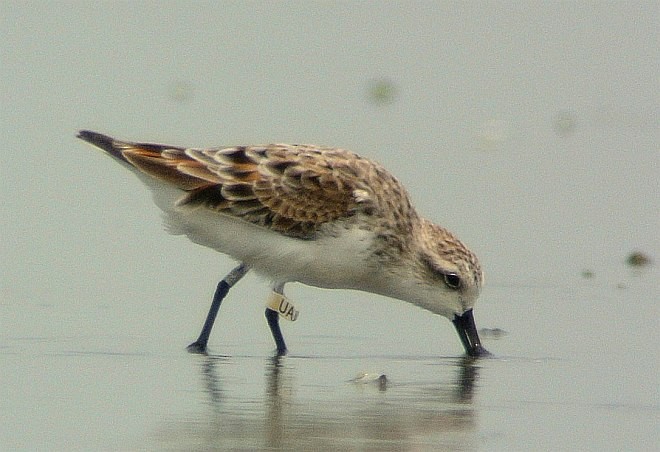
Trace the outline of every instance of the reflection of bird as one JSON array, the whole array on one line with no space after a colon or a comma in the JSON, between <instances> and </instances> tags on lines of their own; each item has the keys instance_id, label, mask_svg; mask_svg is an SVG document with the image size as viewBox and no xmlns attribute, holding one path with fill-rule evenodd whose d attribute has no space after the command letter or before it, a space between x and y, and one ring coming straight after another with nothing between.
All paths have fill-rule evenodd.
<instances>
[{"instance_id":1,"label":"reflection of bird","mask_svg":"<svg viewBox=\"0 0 660 452\"><path fill-rule=\"evenodd\" d=\"M190 351L204 352L219 305L230 287L252 269L270 279L273 291L282 296L284 285L289 282L299 282L318 287L362 290L404 300L448 318L454 322L467 353L474 356L487 353L481 346L473 318L472 309L483 283L483 276L476 256L448 231L419 216L400 182L378 164L345 150L305 145L240 146L224 148L196 149L155 144L123 142L92 131L80 131L79 137L111 155L137 174L153 192L156 204L165 212L167 228L172 233L186 235L194 242L227 254L242 262L218 286L209 315L198 340L189 347ZM266 315L280 355L287 353L277 313L267 308Z\"/></svg>"}]
</instances>

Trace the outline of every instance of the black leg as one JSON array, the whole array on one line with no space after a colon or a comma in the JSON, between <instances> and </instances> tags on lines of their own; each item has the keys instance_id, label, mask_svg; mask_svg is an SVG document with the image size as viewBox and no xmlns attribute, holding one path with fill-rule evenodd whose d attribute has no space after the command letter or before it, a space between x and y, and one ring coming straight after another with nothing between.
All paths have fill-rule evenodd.
<instances>
[{"instance_id":1,"label":"black leg","mask_svg":"<svg viewBox=\"0 0 660 452\"><path fill-rule=\"evenodd\" d=\"M279 313L266 307L265 314L266 318L277 347L277 355L282 356L287 354L287 350L281 330L279 324Z\"/></svg>"},{"instance_id":2,"label":"black leg","mask_svg":"<svg viewBox=\"0 0 660 452\"><path fill-rule=\"evenodd\" d=\"M192 353L206 353L208 340L216 317L222 301L227 294L230 288L236 283L249 271L250 267L244 264L241 264L234 269L218 283L209 312L201 332L197 340L188 346L187 350Z\"/></svg>"}]
</instances>

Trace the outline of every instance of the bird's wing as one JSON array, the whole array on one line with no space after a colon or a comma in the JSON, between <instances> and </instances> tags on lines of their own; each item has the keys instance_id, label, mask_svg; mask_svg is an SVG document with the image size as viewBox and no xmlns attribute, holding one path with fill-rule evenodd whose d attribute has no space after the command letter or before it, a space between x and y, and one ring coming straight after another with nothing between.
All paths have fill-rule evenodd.
<instances>
[{"instance_id":1,"label":"bird's wing","mask_svg":"<svg viewBox=\"0 0 660 452\"><path fill-rule=\"evenodd\" d=\"M179 206L199 206L242 219L293 237L310 238L321 224L350 217L361 211L372 216L382 205L382 180L400 187L398 181L378 165L351 152L334 148L324 148L308 145L294 145L276 144L264 146L240 146L224 148L196 149L145 143L124 142L93 132L81 131L79 137L131 165L141 172L186 191L178 202ZM401 186L401 196L408 197Z\"/></svg>"}]
</instances>

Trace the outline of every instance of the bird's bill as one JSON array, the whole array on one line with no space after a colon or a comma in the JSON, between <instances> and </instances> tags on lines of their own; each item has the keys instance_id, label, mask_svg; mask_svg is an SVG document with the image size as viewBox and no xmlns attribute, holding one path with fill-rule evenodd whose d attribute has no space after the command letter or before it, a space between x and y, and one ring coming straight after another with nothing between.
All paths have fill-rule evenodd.
<instances>
[{"instance_id":1,"label":"bird's bill","mask_svg":"<svg viewBox=\"0 0 660 452\"><path fill-rule=\"evenodd\" d=\"M473 310L469 309L461 315L456 314L452 322L456 328L459 336L468 356L477 357L489 356L490 354L481 344L478 334L473 315Z\"/></svg>"}]
</instances>

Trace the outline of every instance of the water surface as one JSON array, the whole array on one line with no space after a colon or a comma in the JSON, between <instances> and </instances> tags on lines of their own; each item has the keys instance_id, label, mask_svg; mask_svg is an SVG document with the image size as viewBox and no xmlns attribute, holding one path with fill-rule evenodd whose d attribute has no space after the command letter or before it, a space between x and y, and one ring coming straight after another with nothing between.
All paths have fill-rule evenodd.
<instances>
[{"instance_id":1,"label":"water surface","mask_svg":"<svg viewBox=\"0 0 660 452\"><path fill-rule=\"evenodd\" d=\"M658 377L660 220L657 49L658 2L538 3L338 2L1 3L0 178L4 194L0 211L0 449L7 450L334 450L654 450L660 442ZM487 283L474 313L479 327L506 334L481 334L493 359L465 360L451 322L400 302L349 291L327 291L293 285L286 292L302 313L296 322L282 325L291 355L276 360L263 313L268 284L249 274L224 302L205 357L188 354L184 347L197 337L217 281L235 265L230 259L167 234L145 188L125 169L74 139L81 127L125 138L194 146L294 142L308 142L346 147L381 162L406 184L420 212L457 233L480 257ZM632 269L625 260L636 249L651 257L652 265ZM352 381L364 372L386 377L386 385Z\"/></svg>"}]
</instances>

